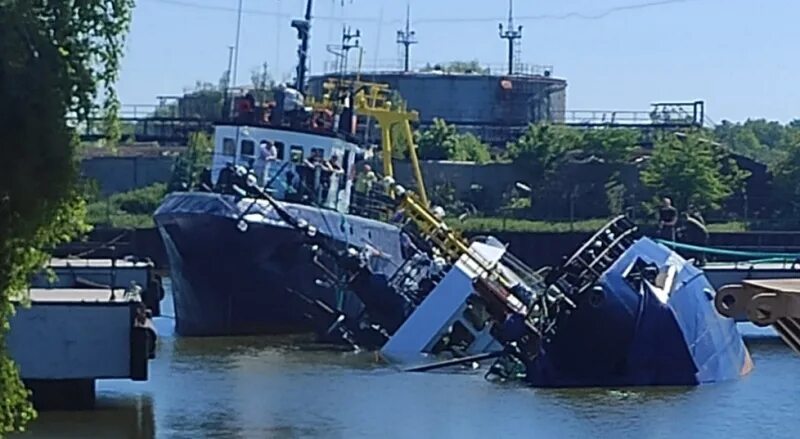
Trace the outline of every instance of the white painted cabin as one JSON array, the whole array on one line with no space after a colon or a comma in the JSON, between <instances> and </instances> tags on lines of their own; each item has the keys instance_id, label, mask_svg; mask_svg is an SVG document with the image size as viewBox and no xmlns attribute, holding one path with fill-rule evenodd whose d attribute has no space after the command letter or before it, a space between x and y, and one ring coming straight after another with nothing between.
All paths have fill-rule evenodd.
<instances>
[{"instance_id":1,"label":"white painted cabin","mask_svg":"<svg viewBox=\"0 0 800 439\"><path fill-rule=\"evenodd\" d=\"M343 171L337 178L331 177L331 183L327 194L323 194L320 206L346 213L349 207L355 169L356 156L363 154L364 150L355 144L332 135L319 134L267 126L218 125L215 129L215 147L212 161L211 178L213 185L217 182L220 172L229 162L255 170L261 186L270 183L267 189L278 199L287 200L287 174L291 172L295 179L300 178L296 168L303 165L304 160L312 156L314 152L320 153L324 160L329 160L334 156L338 156L338 162ZM263 175L259 175L260 159L260 144L265 141L273 142L277 150L277 159L267 166Z\"/></svg>"}]
</instances>

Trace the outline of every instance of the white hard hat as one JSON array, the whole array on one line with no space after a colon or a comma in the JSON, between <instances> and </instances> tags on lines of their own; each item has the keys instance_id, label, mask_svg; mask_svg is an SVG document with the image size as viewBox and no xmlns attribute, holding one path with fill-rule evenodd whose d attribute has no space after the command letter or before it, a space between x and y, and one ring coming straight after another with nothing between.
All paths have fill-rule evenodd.
<instances>
[{"instance_id":1,"label":"white hard hat","mask_svg":"<svg viewBox=\"0 0 800 439\"><path fill-rule=\"evenodd\" d=\"M435 217L439 219L443 219L445 215L445 213L444 209L440 206L435 206L431 209Z\"/></svg>"}]
</instances>

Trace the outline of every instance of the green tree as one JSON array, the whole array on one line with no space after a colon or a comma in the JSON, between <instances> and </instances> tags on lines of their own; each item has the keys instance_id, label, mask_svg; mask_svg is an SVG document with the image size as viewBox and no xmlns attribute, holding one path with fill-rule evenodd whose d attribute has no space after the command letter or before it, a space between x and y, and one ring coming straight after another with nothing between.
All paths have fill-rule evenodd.
<instances>
[{"instance_id":1,"label":"green tree","mask_svg":"<svg viewBox=\"0 0 800 439\"><path fill-rule=\"evenodd\" d=\"M453 125L449 125L442 119L435 118L431 127L421 132L419 138L419 150L420 158L428 160L445 160L449 158L450 153L455 147L455 139L458 133Z\"/></svg>"},{"instance_id":2,"label":"green tree","mask_svg":"<svg viewBox=\"0 0 800 439\"><path fill-rule=\"evenodd\" d=\"M681 136L669 134L657 140L651 158L641 173L641 179L644 185L655 192L658 197L669 196L679 210L685 210L690 204L701 210L714 210L719 208L724 200L741 189L745 175L735 164L712 143L695 134Z\"/></svg>"},{"instance_id":3,"label":"green tree","mask_svg":"<svg viewBox=\"0 0 800 439\"><path fill-rule=\"evenodd\" d=\"M5 341L9 319L15 310L11 301L24 297L29 276L42 267L48 257L44 251L85 231L85 203L77 186L77 169L74 154L78 142L74 132L67 126L66 115L73 114L83 120L96 109L94 102L101 91L105 98L105 113L113 120L116 100L113 90L133 5L132 0L86 0L82 1L0 0L0 124L4 169L0 176L0 436L23 429L35 414L27 399L29 394L20 381L17 368L6 352Z\"/></svg>"},{"instance_id":4,"label":"green tree","mask_svg":"<svg viewBox=\"0 0 800 439\"><path fill-rule=\"evenodd\" d=\"M783 125L775 121L767 121L763 119L749 119L743 123L732 123L728 121L724 121L715 127L713 134L717 141L725 144L734 152L769 165L774 165L786 157L795 139L800 133L800 127L796 124L791 123Z\"/></svg>"},{"instance_id":5,"label":"green tree","mask_svg":"<svg viewBox=\"0 0 800 439\"><path fill-rule=\"evenodd\" d=\"M460 135L454 125L448 125L444 120L436 118L431 127L419 133L418 140L419 155L421 159L432 160L446 160L473 161L479 163L484 163L489 161L491 157L488 146L470 133Z\"/></svg>"},{"instance_id":6,"label":"green tree","mask_svg":"<svg viewBox=\"0 0 800 439\"><path fill-rule=\"evenodd\" d=\"M776 203L778 214L786 218L793 218L796 222L800 215L800 141L798 141L789 151L786 157L775 166L773 171L774 175L774 197L778 202Z\"/></svg>"},{"instance_id":7,"label":"green tree","mask_svg":"<svg viewBox=\"0 0 800 439\"><path fill-rule=\"evenodd\" d=\"M420 70L423 72L440 71L450 73L469 73L484 74L488 73L488 69L481 66L478 60L474 60L470 61L454 61L447 63L439 63L434 65L428 64Z\"/></svg>"},{"instance_id":8,"label":"green tree","mask_svg":"<svg viewBox=\"0 0 800 439\"><path fill-rule=\"evenodd\" d=\"M481 164L489 162L491 159L491 155L488 146L470 132L465 134L460 134L455 138L456 145L449 158L452 160L461 161L472 161Z\"/></svg>"},{"instance_id":9,"label":"green tree","mask_svg":"<svg viewBox=\"0 0 800 439\"><path fill-rule=\"evenodd\" d=\"M173 166L172 175L168 187L169 192L175 191L186 190L197 182L198 178L205 167L210 167L214 146L213 141L207 134L200 132L190 134L187 149L178 156Z\"/></svg>"},{"instance_id":10,"label":"green tree","mask_svg":"<svg viewBox=\"0 0 800 439\"><path fill-rule=\"evenodd\" d=\"M547 177L556 171L559 165L564 159L569 151L580 149L583 145L583 137L580 131L568 127L544 124L529 125L529 127L518 140L508 145L509 155L511 159L520 166L524 166L531 176L531 182L535 185L541 184Z\"/></svg>"},{"instance_id":11,"label":"green tree","mask_svg":"<svg viewBox=\"0 0 800 439\"><path fill-rule=\"evenodd\" d=\"M597 129L586 131L583 136L580 148L585 154L595 155L609 163L620 163L626 161L639 144L640 133L635 130L627 129Z\"/></svg>"}]
</instances>

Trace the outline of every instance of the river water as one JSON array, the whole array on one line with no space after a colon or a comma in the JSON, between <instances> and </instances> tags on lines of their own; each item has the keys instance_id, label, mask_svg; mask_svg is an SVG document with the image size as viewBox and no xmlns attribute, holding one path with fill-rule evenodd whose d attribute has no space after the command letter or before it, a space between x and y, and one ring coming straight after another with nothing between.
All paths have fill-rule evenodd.
<instances>
[{"instance_id":1,"label":"river water","mask_svg":"<svg viewBox=\"0 0 800 439\"><path fill-rule=\"evenodd\" d=\"M156 318L160 337L157 358L150 362L150 381L138 383L127 381L98 381L97 409L83 412L43 412L22 437L35 438L478 438L507 437L577 438L598 437L660 438L741 437L800 438L800 358L775 339L747 339L756 367L749 376L734 382L690 388L607 390L541 390L514 384L498 384L485 381L481 372L400 373L376 362L373 355L336 352L296 340L262 337L232 338L183 338L174 336L170 317ZM171 314L171 297L164 300L164 314ZM750 326L747 334L764 334Z\"/></svg>"}]
</instances>

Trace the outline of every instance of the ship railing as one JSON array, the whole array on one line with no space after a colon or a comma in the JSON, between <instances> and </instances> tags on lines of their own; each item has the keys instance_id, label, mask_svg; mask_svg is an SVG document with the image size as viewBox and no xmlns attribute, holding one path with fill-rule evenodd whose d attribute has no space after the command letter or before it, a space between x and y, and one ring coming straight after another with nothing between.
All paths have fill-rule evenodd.
<instances>
[{"instance_id":1,"label":"ship railing","mask_svg":"<svg viewBox=\"0 0 800 439\"><path fill-rule=\"evenodd\" d=\"M376 188L374 188L364 194L354 191L351 199L350 212L357 215L386 222L391 220L395 212L394 204L386 192Z\"/></svg>"}]
</instances>

